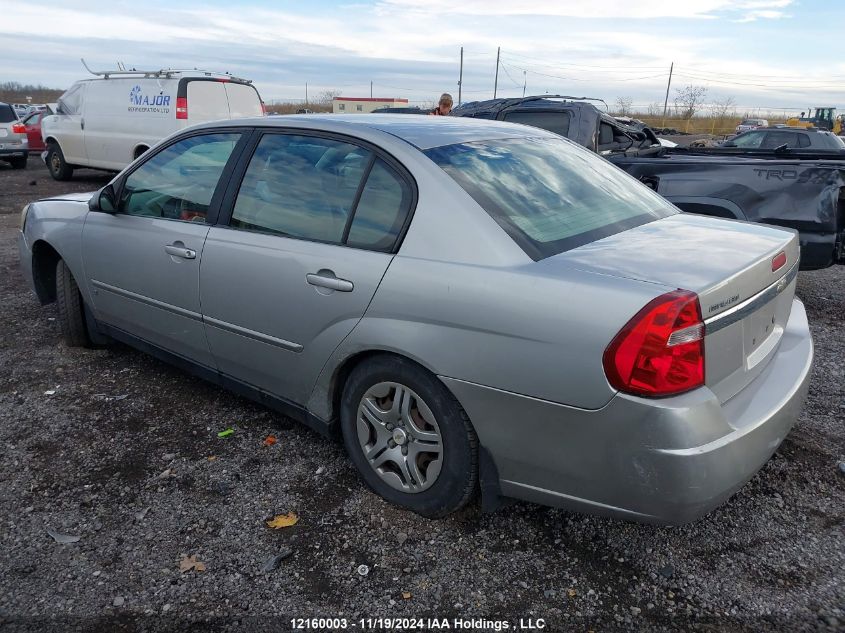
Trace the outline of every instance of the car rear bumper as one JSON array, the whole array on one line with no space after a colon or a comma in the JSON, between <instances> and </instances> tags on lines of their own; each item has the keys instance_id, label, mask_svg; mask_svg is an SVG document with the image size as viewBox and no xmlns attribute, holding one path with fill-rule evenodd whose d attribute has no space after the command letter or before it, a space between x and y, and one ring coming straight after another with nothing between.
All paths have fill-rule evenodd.
<instances>
[{"instance_id":1,"label":"car rear bumper","mask_svg":"<svg viewBox=\"0 0 845 633\"><path fill-rule=\"evenodd\" d=\"M29 152L29 148L28 145L11 145L0 143L0 158L4 158L20 156L28 156Z\"/></svg>"},{"instance_id":2,"label":"car rear bumper","mask_svg":"<svg viewBox=\"0 0 845 633\"><path fill-rule=\"evenodd\" d=\"M442 378L468 412L481 442L496 464L502 495L564 508L648 522L678 524L693 521L724 502L766 463L797 420L806 396L813 355L813 345L803 304L796 299L778 350L764 371L740 393L722 404L708 388L669 398L652 400L619 394L600 410L578 409L449 378Z\"/></svg>"}]
</instances>

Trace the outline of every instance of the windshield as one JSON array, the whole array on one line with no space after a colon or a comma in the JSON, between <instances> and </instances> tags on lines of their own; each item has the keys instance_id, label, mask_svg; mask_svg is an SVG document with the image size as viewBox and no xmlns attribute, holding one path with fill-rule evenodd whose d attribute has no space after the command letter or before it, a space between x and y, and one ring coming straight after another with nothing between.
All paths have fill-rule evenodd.
<instances>
[{"instance_id":1,"label":"windshield","mask_svg":"<svg viewBox=\"0 0 845 633\"><path fill-rule=\"evenodd\" d=\"M457 182L512 238L533 259L538 260L678 212L674 206L599 156L564 139L530 138L467 143L429 149L425 153Z\"/></svg>"}]
</instances>

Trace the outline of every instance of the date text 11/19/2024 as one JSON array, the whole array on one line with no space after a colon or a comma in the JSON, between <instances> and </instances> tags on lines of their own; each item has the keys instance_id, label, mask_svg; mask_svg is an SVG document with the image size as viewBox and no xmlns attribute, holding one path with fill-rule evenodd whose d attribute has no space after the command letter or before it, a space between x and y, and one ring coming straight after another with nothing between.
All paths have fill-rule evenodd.
<instances>
[{"instance_id":1,"label":"date text 11/19/2024","mask_svg":"<svg viewBox=\"0 0 845 633\"><path fill-rule=\"evenodd\" d=\"M356 629L364 631L404 631L447 630L470 631L476 632L513 630L520 631L539 631L546 628L546 621L541 618L520 618L516 621L504 620L494 620L479 618L415 618L411 617L393 618L377 617L352 620L345 618L292 618L290 622L293 630L329 631L334 630Z\"/></svg>"}]
</instances>

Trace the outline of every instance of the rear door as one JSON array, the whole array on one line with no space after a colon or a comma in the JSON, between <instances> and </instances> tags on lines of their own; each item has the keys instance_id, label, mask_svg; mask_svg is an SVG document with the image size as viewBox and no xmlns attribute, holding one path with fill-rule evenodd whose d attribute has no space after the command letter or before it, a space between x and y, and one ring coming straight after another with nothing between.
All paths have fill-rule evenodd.
<instances>
[{"instance_id":1,"label":"rear door","mask_svg":"<svg viewBox=\"0 0 845 633\"><path fill-rule=\"evenodd\" d=\"M193 125L199 123L230 118L228 100L224 83L218 80L194 79L187 81L187 98L188 124Z\"/></svg>"},{"instance_id":2,"label":"rear door","mask_svg":"<svg viewBox=\"0 0 845 633\"><path fill-rule=\"evenodd\" d=\"M264 113L260 97L256 89L251 85L234 82L228 82L224 84L228 102L229 112L230 118L256 117L263 116Z\"/></svg>"},{"instance_id":3,"label":"rear door","mask_svg":"<svg viewBox=\"0 0 845 633\"><path fill-rule=\"evenodd\" d=\"M199 292L199 274L205 240L216 214L225 181L226 168L242 135L238 130L198 133L174 142L157 152L131 171L120 186L118 209L114 214L91 212L87 216L83 230L83 263L97 318L114 327L185 358L209 367L213 367L202 323Z\"/></svg>"},{"instance_id":4,"label":"rear door","mask_svg":"<svg viewBox=\"0 0 845 633\"><path fill-rule=\"evenodd\" d=\"M234 177L224 205L230 209L227 224L213 227L209 233L202 259L200 295L208 340L219 371L291 402L303 404L328 357L362 317L392 259L415 199L414 184L403 168L373 148L340 138L269 132L261 137L252 156Z\"/></svg>"}]
</instances>

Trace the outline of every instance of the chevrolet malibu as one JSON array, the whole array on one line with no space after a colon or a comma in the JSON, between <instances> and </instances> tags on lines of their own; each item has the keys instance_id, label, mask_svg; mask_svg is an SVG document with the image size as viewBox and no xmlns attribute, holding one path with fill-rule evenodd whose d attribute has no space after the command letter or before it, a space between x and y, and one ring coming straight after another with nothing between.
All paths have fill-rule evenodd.
<instances>
[{"instance_id":1,"label":"chevrolet malibu","mask_svg":"<svg viewBox=\"0 0 845 633\"><path fill-rule=\"evenodd\" d=\"M66 195L31 203L23 211L19 245L22 268L41 304L56 302L64 342L74 347L122 341L299 419L328 437L338 432L364 483L388 500L431 518L451 514L480 491L483 508L507 497L646 522L681 523L693 520L725 501L763 466L791 429L806 397L813 347L803 304L794 298L800 243L792 230L686 214L599 157L543 129L490 121L393 115L310 116L216 122L182 131L153 147L95 195Z\"/></svg>"}]
</instances>

